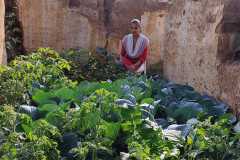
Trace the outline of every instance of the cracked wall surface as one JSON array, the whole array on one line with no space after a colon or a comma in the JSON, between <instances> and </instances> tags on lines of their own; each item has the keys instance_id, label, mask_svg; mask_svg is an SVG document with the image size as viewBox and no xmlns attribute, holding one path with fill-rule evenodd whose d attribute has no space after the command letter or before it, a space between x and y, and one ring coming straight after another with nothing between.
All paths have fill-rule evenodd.
<instances>
[{"instance_id":1,"label":"cracked wall surface","mask_svg":"<svg viewBox=\"0 0 240 160\"><path fill-rule=\"evenodd\" d=\"M240 22L240 1L236 0L198 0L194 1L186 0L174 0L169 10L169 13L166 18L163 54L163 69L165 77L180 83L186 83L191 85L201 92L206 92L230 104L235 112L240 113L240 59L238 58L240 42L239 34Z\"/></svg>"}]
</instances>

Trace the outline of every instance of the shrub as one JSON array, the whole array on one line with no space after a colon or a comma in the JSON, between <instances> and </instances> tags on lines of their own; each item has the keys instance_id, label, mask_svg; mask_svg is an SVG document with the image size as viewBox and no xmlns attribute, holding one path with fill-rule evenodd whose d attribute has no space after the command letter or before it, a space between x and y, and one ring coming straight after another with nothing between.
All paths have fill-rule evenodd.
<instances>
[{"instance_id":1,"label":"shrub","mask_svg":"<svg viewBox=\"0 0 240 160\"><path fill-rule=\"evenodd\" d=\"M70 70L70 66L68 62L64 59L60 57L58 53L51 49L47 48L40 48L35 52L31 54L26 56L22 56L18 57L14 60L7 66L1 66L0 71L0 104L6 103L15 105L23 103L29 103L31 94L34 88L57 88L63 86L70 85L74 84L64 75L64 70Z\"/></svg>"}]
</instances>

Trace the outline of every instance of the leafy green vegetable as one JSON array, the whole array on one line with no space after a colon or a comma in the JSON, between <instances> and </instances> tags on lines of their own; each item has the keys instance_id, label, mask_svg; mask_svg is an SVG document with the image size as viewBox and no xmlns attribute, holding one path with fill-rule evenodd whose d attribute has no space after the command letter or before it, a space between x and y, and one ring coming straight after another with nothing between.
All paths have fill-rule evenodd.
<instances>
[{"instance_id":1,"label":"leafy green vegetable","mask_svg":"<svg viewBox=\"0 0 240 160\"><path fill-rule=\"evenodd\" d=\"M239 123L232 114L226 114L229 106L212 97L200 94L188 85L181 85L170 82L158 76L151 77L129 74L124 78L116 77L115 71L107 73L108 69L99 70L102 63L109 63L97 58L94 60L85 53L82 64L76 65L74 58L82 59L73 52L69 53L73 69L71 72L69 62L62 58L54 51L50 49L40 49L35 53L17 58L8 66L0 67L0 104L10 103L14 106L6 105L0 107L0 159L40 160L73 159L85 159L102 160L119 159L124 153L129 159L160 160L207 159L211 160L218 159L239 159ZM67 78L66 75L75 79L107 80L110 76L111 80L96 82L82 81L77 85ZM82 74L83 70L94 68ZM179 137L169 137L172 133ZM84 68L77 72L78 67ZM74 75L79 72L83 75Z\"/></svg>"},{"instance_id":2,"label":"leafy green vegetable","mask_svg":"<svg viewBox=\"0 0 240 160\"><path fill-rule=\"evenodd\" d=\"M68 62L64 59L59 56L58 53L51 49L47 48L39 48L36 52L29 55L23 56L18 57L10 63L7 67L3 66L0 70L1 71L0 76L0 93L1 97L0 104L8 103L16 106L23 103L30 103L31 99L30 98L32 93L34 89L33 84L39 84L47 88L58 88L64 86L72 86L75 84L67 78L64 74L64 70L70 70L70 66Z\"/></svg>"}]
</instances>

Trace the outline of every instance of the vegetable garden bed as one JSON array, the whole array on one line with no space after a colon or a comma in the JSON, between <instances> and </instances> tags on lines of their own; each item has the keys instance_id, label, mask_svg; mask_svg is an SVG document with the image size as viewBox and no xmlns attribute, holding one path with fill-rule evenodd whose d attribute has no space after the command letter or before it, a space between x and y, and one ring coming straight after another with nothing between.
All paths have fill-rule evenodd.
<instances>
[{"instance_id":1,"label":"vegetable garden bed","mask_svg":"<svg viewBox=\"0 0 240 160\"><path fill-rule=\"evenodd\" d=\"M240 159L239 124L235 116L229 112L229 106L208 95L203 95L195 91L191 86L176 84L157 75L153 76L138 76L129 74L117 73L121 70L109 69L116 75L113 81L109 80L103 81L89 81L89 75L94 76L93 73L88 72L87 80L83 80L85 72L79 72L79 66L68 58L59 56L56 52L50 49L39 49L36 53L26 56L19 57L7 66L0 68L0 104L0 159L5 160L19 159L24 160L55 160L59 159L94 160L115 160L120 159L125 160L129 159L150 160L191 160L195 159L212 160L219 160ZM89 67L89 63L85 63L84 67ZM123 78L115 79L119 75ZM78 74L83 74L80 79Z\"/></svg>"}]
</instances>

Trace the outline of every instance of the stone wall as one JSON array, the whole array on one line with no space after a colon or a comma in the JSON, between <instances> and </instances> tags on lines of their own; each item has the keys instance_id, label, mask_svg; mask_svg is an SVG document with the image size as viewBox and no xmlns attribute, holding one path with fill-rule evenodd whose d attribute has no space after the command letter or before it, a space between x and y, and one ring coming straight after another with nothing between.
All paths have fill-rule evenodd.
<instances>
[{"instance_id":1,"label":"stone wall","mask_svg":"<svg viewBox=\"0 0 240 160\"><path fill-rule=\"evenodd\" d=\"M218 46L218 35L216 32L216 28L222 19L223 7L224 7L220 0L203 0L199 1L187 0L175 0L169 11L167 18L166 28L164 44L164 53L163 57L164 61L164 72L165 76L180 83L188 83L196 87L200 90L204 90L208 91L212 94L219 95L219 87L217 79L218 74L217 67L219 66L219 62L217 58Z\"/></svg>"},{"instance_id":2,"label":"stone wall","mask_svg":"<svg viewBox=\"0 0 240 160\"><path fill-rule=\"evenodd\" d=\"M4 43L5 44L4 27L4 19L5 11L4 0L0 0L0 64L4 64L6 63L6 59L7 58L6 56L5 47Z\"/></svg>"},{"instance_id":3,"label":"stone wall","mask_svg":"<svg viewBox=\"0 0 240 160\"><path fill-rule=\"evenodd\" d=\"M104 30L100 28L98 29L97 27L102 25L97 25L97 19L102 19L99 17L99 13L102 8L98 8L100 1L86 1L85 5L78 6L78 3L74 3L74 1L58 0L18 0L19 15L19 19L22 24L23 28L24 36L24 46L27 51L31 51L39 47L51 47L56 49L60 51L66 49L71 48L75 48L84 47L89 48L94 45L98 42L99 34L104 34ZM89 15L90 19L83 15Z\"/></svg>"},{"instance_id":4,"label":"stone wall","mask_svg":"<svg viewBox=\"0 0 240 160\"><path fill-rule=\"evenodd\" d=\"M149 66L152 71L156 71L162 73L163 63L163 56L164 42L165 26L166 20L167 10L157 10L159 11L151 12L146 12L142 15L141 19L143 27L143 32L149 37L151 45L150 46L150 55L148 61L151 65Z\"/></svg>"},{"instance_id":5,"label":"stone wall","mask_svg":"<svg viewBox=\"0 0 240 160\"><path fill-rule=\"evenodd\" d=\"M106 37L108 37L110 42L109 47L109 51L118 52L119 44L120 39L128 32L129 22L132 18L144 18L144 31L151 37L152 43L152 51L151 62L159 62L153 57L159 55L159 47L160 40L158 36L162 34L162 29L158 29L158 23L163 23L163 18L161 17L154 18L155 15L161 15L166 9L167 11L168 4L166 0L139 0L137 4L135 0L60 0L18 0L19 15L19 19L23 26L24 38L24 46L27 51L31 51L39 47L52 47L59 51L71 48L89 48L93 49L97 46L104 46L106 41ZM156 12L161 10L161 13ZM153 27L151 25L155 23Z\"/></svg>"},{"instance_id":6,"label":"stone wall","mask_svg":"<svg viewBox=\"0 0 240 160\"><path fill-rule=\"evenodd\" d=\"M240 74L239 53L240 40L239 36L240 20L240 16L239 12L240 6L240 1L236 0L203 0L199 1L187 0L175 0L169 10L169 14L166 18L165 29L163 58L164 62L163 69L165 77L180 83L186 83L192 85L200 91L204 91L218 98L227 102L232 106L234 110L240 112L239 103L240 105ZM237 56L235 52L239 52Z\"/></svg>"},{"instance_id":7,"label":"stone wall","mask_svg":"<svg viewBox=\"0 0 240 160\"><path fill-rule=\"evenodd\" d=\"M221 21L215 31L219 34L218 41L218 50L217 57L220 62L220 66L217 68L218 72L218 79L220 91L220 98L227 101L233 108L236 112L240 113L240 47L240 11L239 13L240 7L240 0L226 0L225 2L224 9L222 13L223 17Z\"/></svg>"}]
</instances>

